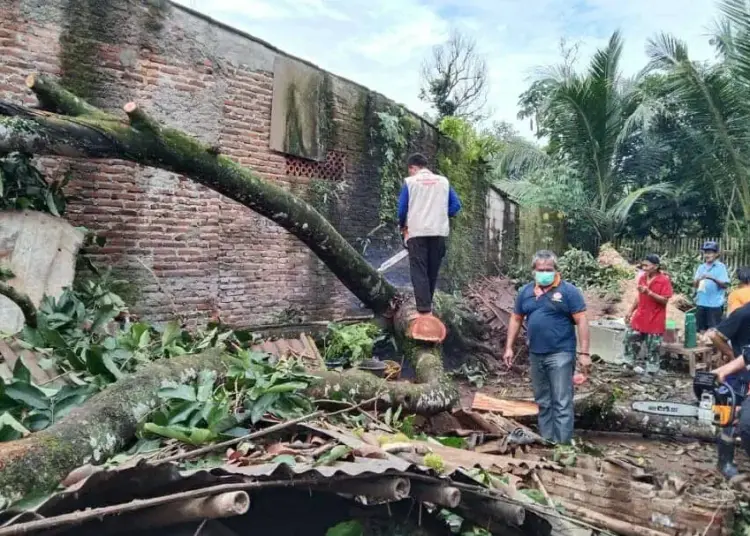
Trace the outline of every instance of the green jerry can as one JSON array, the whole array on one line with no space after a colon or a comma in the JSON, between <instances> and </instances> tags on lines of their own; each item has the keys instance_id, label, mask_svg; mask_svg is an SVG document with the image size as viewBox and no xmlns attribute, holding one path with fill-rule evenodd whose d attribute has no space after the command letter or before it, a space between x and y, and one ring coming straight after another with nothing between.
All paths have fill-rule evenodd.
<instances>
[{"instance_id":1,"label":"green jerry can","mask_svg":"<svg viewBox=\"0 0 750 536\"><path fill-rule=\"evenodd\" d=\"M697 334L695 313L691 312L685 313L685 315L684 348L693 348L697 347Z\"/></svg>"}]
</instances>

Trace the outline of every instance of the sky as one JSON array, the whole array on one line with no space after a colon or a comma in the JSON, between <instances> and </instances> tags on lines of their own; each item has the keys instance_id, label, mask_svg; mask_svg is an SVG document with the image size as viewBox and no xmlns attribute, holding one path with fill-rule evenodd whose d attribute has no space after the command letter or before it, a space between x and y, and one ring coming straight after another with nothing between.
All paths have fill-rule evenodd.
<instances>
[{"instance_id":1,"label":"sky","mask_svg":"<svg viewBox=\"0 0 750 536\"><path fill-rule=\"evenodd\" d=\"M176 0L178 2L266 41L288 53L307 60L333 73L350 79L379 92L422 115L430 108L419 99L420 66L435 46L444 43L453 27L471 36L486 59L489 71L491 119L511 122L523 136L531 136L528 121L517 119L518 97L544 66L560 62L560 39L579 44L579 60L584 63L597 48L605 44L613 31L620 29L625 39L622 68L626 75L635 75L646 63L645 47L648 38L660 32L671 33L686 42L692 59L707 60L714 56L708 41L708 34L719 13L714 0L233 0Z\"/></svg>"}]
</instances>

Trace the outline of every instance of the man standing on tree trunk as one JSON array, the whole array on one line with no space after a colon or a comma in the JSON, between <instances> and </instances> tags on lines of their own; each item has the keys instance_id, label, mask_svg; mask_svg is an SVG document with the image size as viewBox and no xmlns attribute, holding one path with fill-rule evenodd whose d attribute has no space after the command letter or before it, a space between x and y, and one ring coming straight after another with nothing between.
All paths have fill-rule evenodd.
<instances>
[{"instance_id":1,"label":"man standing on tree trunk","mask_svg":"<svg viewBox=\"0 0 750 536\"><path fill-rule=\"evenodd\" d=\"M409 252L411 278L415 296L417 311L421 314L431 314L434 293L436 288L440 266L446 252L446 240L449 234L450 226L449 219L455 216L461 210L461 203L456 193L450 185L447 178L433 173L427 167L429 162L422 154L413 154L407 161L409 177L405 179L399 198L398 209L399 225Z\"/></svg>"},{"instance_id":2,"label":"man standing on tree trunk","mask_svg":"<svg viewBox=\"0 0 750 536\"><path fill-rule=\"evenodd\" d=\"M535 280L520 289L508 330L504 361L509 368L515 357L513 347L523 321L526 320L532 385L535 399L539 407L538 425L540 435L547 440L559 444L570 443L574 431L573 379L577 354L579 364L584 374L588 374L591 364L589 353L589 327L585 312L586 306L581 291L571 283L562 280L557 271L557 259L553 252L543 250L536 253L532 262ZM577 352L576 326L577 327L581 350Z\"/></svg>"}]
</instances>

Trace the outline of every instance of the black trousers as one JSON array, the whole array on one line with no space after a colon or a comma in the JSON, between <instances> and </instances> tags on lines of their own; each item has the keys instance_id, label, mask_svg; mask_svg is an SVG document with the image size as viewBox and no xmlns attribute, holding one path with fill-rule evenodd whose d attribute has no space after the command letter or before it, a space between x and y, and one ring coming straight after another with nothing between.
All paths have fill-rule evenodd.
<instances>
[{"instance_id":1,"label":"black trousers","mask_svg":"<svg viewBox=\"0 0 750 536\"><path fill-rule=\"evenodd\" d=\"M407 244L409 254L411 279L414 291L417 310L421 313L428 313L432 311L432 303L441 264L446 252L446 238L441 236L432 236L428 237L412 237L408 239Z\"/></svg>"},{"instance_id":2,"label":"black trousers","mask_svg":"<svg viewBox=\"0 0 750 536\"><path fill-rule=\"evenodd\" d=\"M698 332L703 332L715 327L720 323L721 323L724 311L723 307L708 307L698 306L696 309L696 327Z\"/></svg>"}]
</instances>

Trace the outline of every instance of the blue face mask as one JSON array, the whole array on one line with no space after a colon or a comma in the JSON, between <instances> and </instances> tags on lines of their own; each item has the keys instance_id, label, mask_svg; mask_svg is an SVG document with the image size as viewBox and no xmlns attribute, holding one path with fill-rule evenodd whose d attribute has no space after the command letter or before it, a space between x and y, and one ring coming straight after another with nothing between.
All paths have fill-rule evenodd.
<instances>
[{"instance_id":1,"label":"blue face mask","mask_svg":"<svg viewBox=\"0 0 750 536\"><path fill-rule=\"evenodd\" d=\"M555 279L555 272L545 272L535 271L534 276L535 274L535 280L538 285L542 287L546 287L552 285Z\"/></svg>"}]
</instances>

